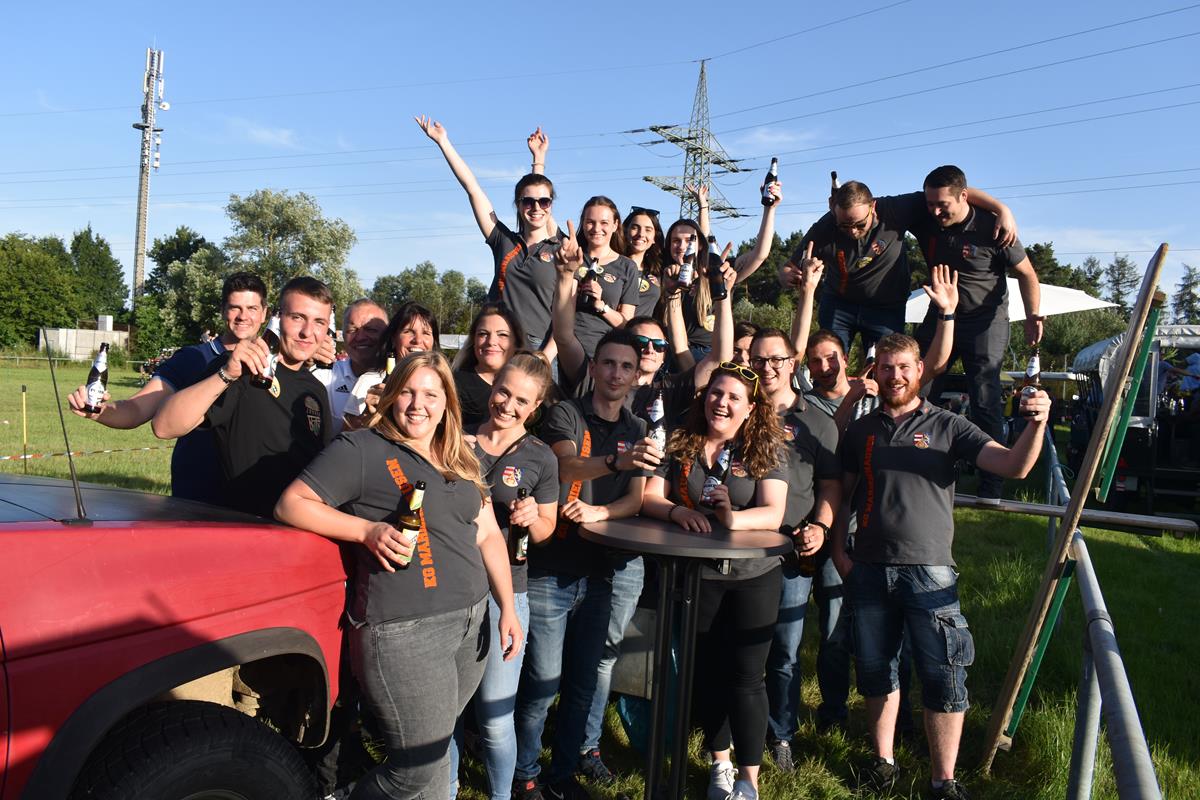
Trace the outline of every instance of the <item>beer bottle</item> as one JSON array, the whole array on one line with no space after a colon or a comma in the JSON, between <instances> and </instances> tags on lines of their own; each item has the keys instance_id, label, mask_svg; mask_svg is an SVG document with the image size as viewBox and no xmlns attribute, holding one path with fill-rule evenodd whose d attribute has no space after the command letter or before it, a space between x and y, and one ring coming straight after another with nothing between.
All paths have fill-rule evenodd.
<instances>
[{"instance_id":1,"label":"beer bottle","mask_svg":"<svg viewBox=\"0 0 1200 800\"><path fill-rule=\"evenodd\" d=\"M387 355L385 366L384 382L390 376L395 369L396 365L396 358L394 353Z\"/></svg>"},{"instance_id":2,"label":"beer bottle","mask_svg":"<svg viewBox=\"0 0 1200 800\"><path fill-rule=\"evenodd\" d=\"M527 559L529 536L529 529L525 526L515 526L510 524L508 534L508 543L510 562L514 564L524 563ZM517 490L517 500L522 501L528 497L528 488L522 487Z\"/></svg>"},{"instance_id":3,"label":"beer bottle","mask_svg":"<svg viewBox=\"0 0 1200 800\"><path fill-rule=\"evenodd\" d=\"M728 294L720 268L722 261L722 254L718 247L716 237L711 235L707 238L709 242L709 255L706 273L708 278L711 297L713 301L724 300Z\"/></svg>"},{"instance_id":4,"label":"beer bottle","mask_svg":"<svg viewBox=\"0 0 1200 800\"><path fill-rule=\"evenodd\" d=\"M595 313L597 299L594 295L581 291L583 285L590 280L598 281L601 273L596 261L585 255L584 260L584 266L580 267L578 272L579 286L580 291L577 292L576 312Z\"/></svg>"},{"instance_id":5,"label":"beer bottle","mask_svg":"<svg viewBox=\"0 0 1200 800\"><path fill-rule=\"evenodd\" d=\"M731 459L731 446L727 443L722 449L718 456L716 464L716 471L706 477L702 490L700 504L711 509L715 505L711 497L712 492L716 487L724 482L729 470Z\"/></svg>"},{"instance_id":6,"label":"beer bottle","mask_svg":"<svg viewBox=\"0 0 1200 800\"><path fill-rule=\"evenodd\" d=\"M761 187L761 201L764 206L769 207L775 204L776 199L769 191L769 187L774 183L778 183L778 157L773 157L767 174Z\"/></svg>"},{"instance_id":7,"label":"beer bottle","mask_svg":"<svg viewBox=\"0 0 1200 800\"><path fill-rule=\"evenodd\" d=\"M280 321L278 315L272 317L262 335L262 340L268 347L270 356L266 370L260 375L252 376L251 383L258 388L268 389L272 386L275 373L280 344Z\"/></svg>"},{"instance_id":8,"label":"beer bottle","mask_svg":"<svg viewBox=\"0 0 1200 800\"><path fill-rule=\"evenodd\" d=\"M316 367L324 369L330 369L334 366L332 361L322 361L318 360L314 362ZM329 327L327 334L329 339L335 343L335 350L336 348L336 332L333 327Z\"/></svg>"},{"instance_id":9,"label":"beer bottle","mask_svg":"<svg viewBox=\"0 0 1200 800\"><path fill-rule=\"evenodd\" d=\"M801 576L808 577L812 577L816 574L817 568L817 564L816 553L805 555L799 554L795 548L792 552L794 554L798 571ZM805 522L793 530L791 534L793 540L799 540L801 532L809 523Z\"/></svg>"},{"instance_id":10,"label":"beer bottle","mask_svg":"<svg viewBox=\"0 0 1200 800\"><path fill-rule=\"evenodd\" d=\"M397 527L406 538L411 546L415 547L421 528L421 510L426 486L426 482L418 480L412 485L408 499L407 510L401 513L397 521ZM398 562L402 567L407 567L411 561L411 555L399 557Z\"/></svg>"},{"instance_id":11,"label":"beer bottle","mask_svg":"<svg viewBox=\"0 0 1200 800\"><path fill-rule=\"evenodd\" d=\"M88 413L97 414L101 413L103 400L109 375L107 364L109 343L102 343L90 369L86 384L86 401L82 409Z\"/></svg>"},{"instance_id":12,"label":"beer bottle","mask_svg":"<svg viewBox=\"0 0 1200 800\"><path fill-rule=\"evenodd\" d=\"M683 257L678 276L678 282L682 287L687 288L691 286L694 272L694 265L696 254L696 247L695 236L689 238Z\"/></svg>"},{"instance_id":13,"label":"beer bottle","mask_svg":"<svg viewBox=\"0 0 1200 800\"><path fill-rule=\"evenodd\" d=\"M857 411L856 418L868 414L877 408L878 404L878 398L868 395L864 395L858 402L856 410ZM869 369L874 365L876 357L876 346L873 342L866 351L863 377L867 377L869 373Z\"/></svg>"},{"instance_id":14,"label":"beer bottle","mask_svg":"<svg viewBox=\"0 0 1200 800\"><path fill-rule=\"evenodd\" d=\"M663 390L661 388L656 391L655 397L647 409L647 414L650 426L648 435L660 452L665 452L667 437L665 422L665 407Z\"/></svg>"},{"instance_id":15,"label":"beer bottle","mask_svg":"<svg viewBox=\"0 0 1200 800\"><path fill-rule=\"evenodd\" d=\"M1023 397L1031 397L1042 388L1040 381L1040 347L1035 344L1025 372L1021 392ZM1021 416L1030 417L1036 416L1036 412L1024 411Z\"/></svg>"}]
</instances>

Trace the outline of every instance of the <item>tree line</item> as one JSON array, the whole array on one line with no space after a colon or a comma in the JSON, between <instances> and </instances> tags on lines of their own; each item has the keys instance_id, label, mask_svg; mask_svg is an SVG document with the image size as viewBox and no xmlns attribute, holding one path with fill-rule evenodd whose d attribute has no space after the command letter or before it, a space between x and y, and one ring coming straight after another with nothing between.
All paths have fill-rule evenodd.
<instances>
[{"instance_id":1,"label":"tree line","mask_svg":"<svg viewBox=\"0 0 1200 800\"><path fill-rule=\"evenodd\" d=\"M232 195L226 208L231 234L217 244L186 225L154 241L147 254L154 264L137 303L130 307L124 272L106 240L88 226L72 236L69 244L57 236L33 237L13 232L0 240L0 348L35 344L38 327L72 327L106 313L132 325L134 358L150 357L162 348L194 343L206 332L220 331L220 288L226 276L238 270L254 271L264 279L271 297L291 277L310 274L330 285L338 309L365 295L389 309L413 299L434 311L444 333L465 333L477 309L485 302L487 285L455 268L443 271L429 260L376 279L369 292L346 264L357 237L342 219L327 218L311 195L263 189L245 197ZM1059 262L1051 241L1025 247L1042 283L1078 289L1116 304L1114 308L1048 318L1041 353L1046 369L1068 367L1075 353L1089 344L1124 330L1143 271L1127 256L1115 254L1107 265L1090 256L1078 266ZM798 230L783 239L776 233L769 258L737 291L733 316L765 326L789 329L795 297L779 288L777 270L798 248L804 232ZM1177 324L1200 324L1200 268L1187 265L1172 295L1169 318ZM928 268L911 236L908 249L914 289L928 279ZM735 247L739 254L755 246L752 238ZM1023 361L1023 354L1013 353L1014 366Z\"/></svg>"}]
</instances>

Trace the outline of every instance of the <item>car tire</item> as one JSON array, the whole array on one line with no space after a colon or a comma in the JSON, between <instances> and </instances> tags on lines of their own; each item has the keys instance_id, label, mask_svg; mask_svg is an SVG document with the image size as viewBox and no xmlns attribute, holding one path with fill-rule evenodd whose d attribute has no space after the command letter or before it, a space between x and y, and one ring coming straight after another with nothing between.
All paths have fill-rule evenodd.
<instances>
[{"instance_id":1,"label":"car tire","mask_svg":"<svg viewBox=\"0 0 1200 800\"><path fill-rule=\"evenodd\" d=\"M312 800L318 796L316 781L294 745L261 723L233 709L207 702L182 701L146 707L129 716L108 735L104 742L90 760L72 794L72 800L273 800Z\"/></svg>"}]
</instances>

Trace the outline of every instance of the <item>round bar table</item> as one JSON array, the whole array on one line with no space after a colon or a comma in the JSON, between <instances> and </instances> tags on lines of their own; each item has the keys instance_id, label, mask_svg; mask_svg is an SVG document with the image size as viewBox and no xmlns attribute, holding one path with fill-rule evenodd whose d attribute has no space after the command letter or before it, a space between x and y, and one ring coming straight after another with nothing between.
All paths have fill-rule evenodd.
<instances>
[{"instance_id":1,"label":"round bar table","mask_svg":"<svg viewBox=\"0 0 1200 800\"><path fill-rule=\"evenodd\" d=\"M644 797L648 800L658 797L662 780L665 733L667 729L671 629L676 615L680 617L679 675L671 757L671 771L666 797L675 800L682 799L686 782L689 709L692 686L701 566L707 564L715 566L730 560L782 555L793 549L792 541L776 531L728 531L711 520L715 529L709 534L689 532L672 523L641 517L584 524L579 532L585 540L605 546L655 558L659 564L659 592L653 656L652 707Z\"/></svg>"}]
</instances>

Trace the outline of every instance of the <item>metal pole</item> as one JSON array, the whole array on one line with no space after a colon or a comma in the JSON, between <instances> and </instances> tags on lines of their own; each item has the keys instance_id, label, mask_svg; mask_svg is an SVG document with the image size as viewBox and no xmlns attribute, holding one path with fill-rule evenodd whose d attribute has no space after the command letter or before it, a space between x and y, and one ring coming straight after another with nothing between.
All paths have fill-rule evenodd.
<instances>
[{"instance_id":1,"label":"metal pole","mask_svg":"<svg viewBox=\"0 0 1200 800\"><path fill-rule=\"evenodd\" d=\"M22 383L21 390L22 437L22 444L23 468L24 474L28 474L28 447L27 424L27 386Z\"/></svg>"},{"instance_id":2,"label":"metal pole","mask_svg":"<svg viewBox=\"0 0 1200 800\"><path fill-rule=\"evenodd\" d=\"M1066 798L1070 800L1089 800L1092 792L1100 723L1101 699L1098 680L1091 654L1090 640L1085 634L1083 644L1083 657L1082 672L1077 695L1077 710Z\"/></svg>"},{"instance_id":3,"label":"metal pole","mask_svg":"<svg viewBox=\"0 0 1200 800\"><path fill-rule=\"evenodd\" d=\"M1183 535L1198 533L1197 523L1191 520L1171 517L1130 514L1095 508L1086 508L1081 511L1075 523L1091 527L1105 527L1113 525L1138 528L1153 532L1168 531ZM982 503L973 495L955 495L955 507L976 508L982 510L1050 517L1060 519L1069 516L1069 511L1065 506L1022 502L1003 499L998 505Z\"/></svg>"},{"instance_id":4,"label":"metal pole","mask_svg":"<svg viewBox=\"0 0 1200 800\"><path fill-rule=\"evenodd\" d=\"M1158 800L1162 796L1129 682L1124 668L1111 619L1109 615L1082 535L1076 530L1072 543L1077 565L1078 582L1083 608L1088 624L1087 629L1112 758L1118 796L1124 800L1128 798Z\"/></svg>"}]
</instances>

